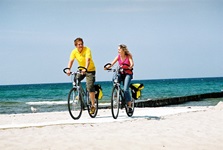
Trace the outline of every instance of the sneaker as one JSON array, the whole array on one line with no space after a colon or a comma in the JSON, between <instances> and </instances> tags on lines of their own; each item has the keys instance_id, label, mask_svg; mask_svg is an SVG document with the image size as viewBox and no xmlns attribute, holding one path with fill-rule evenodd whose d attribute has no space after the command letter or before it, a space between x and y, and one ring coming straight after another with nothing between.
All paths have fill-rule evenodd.
<instances>
[{"instance_id":1,"label":"sneaker","mask_svg":"<svg viewBox=\"0 0 223 150\"><path fill-rule=\"evenodd\" d=\"M128 111L129 113L133 113L133 109L130 107L128 107Z\"/></svg>"},{"instance_id":2,"label":"sneaker","mask_svg":"<svg viewBox=\"0 0 223 150\"><path fill-rule=\"evenodd\" d=\"M95 112L95 107L93 106L91 106L90 110L90 114L94 114Z\"/></svg>"}]
</instances>

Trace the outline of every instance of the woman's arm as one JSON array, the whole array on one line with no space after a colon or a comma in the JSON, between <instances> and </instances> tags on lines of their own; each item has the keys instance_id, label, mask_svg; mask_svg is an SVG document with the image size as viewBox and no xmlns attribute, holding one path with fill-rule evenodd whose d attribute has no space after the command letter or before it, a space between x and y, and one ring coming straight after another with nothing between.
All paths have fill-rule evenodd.
<instances>
[{"instance_id":1,"label":"woman's arm","mask_svg":"<svg viewBox=\"0 0 223 150\"><path fill-rule=\"evenodd\" d=\"M105 70L110 68L117 62L118 58L118 56L114 57L116 58L111 62L111 65L110 65L103 69L105 69Z\"/></svg>"},{"instance_id":2,"label":"woman's arm","mask_svg":"<svg viewBox=\"0 0 223 150\"><path fill-rule=\"evenodd\" d=\"M114 60L112 62L110 67L112 67L118 60L118 56L116 56Z\"/></svg>"},{"instance_id":3,"label":"woman's arm","mask_svg":"<svg viewBox=\"0 0 223 150\"><path fill-rule=\"evenodd\" d=\"M129 58L130 64L129 69L132 69L134 65L134 62L131 55Z\"/></svg>"}]
</instances>

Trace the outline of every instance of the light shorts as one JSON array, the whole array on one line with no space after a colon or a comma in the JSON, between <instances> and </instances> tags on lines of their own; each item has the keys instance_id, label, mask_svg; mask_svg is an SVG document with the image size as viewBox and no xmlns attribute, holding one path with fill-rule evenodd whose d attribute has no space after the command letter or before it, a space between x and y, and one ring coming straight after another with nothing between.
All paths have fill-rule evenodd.
<instances>
[{"instance_id":1,"label":"light shorts","mask_svg":"<svg viewBox=\"0 0 223 150\"><path fill-rule=\"evenodd\" d=\"M94 71L90 71L92 72L86 72L86 74L85 75L81 75L78 77L80 82L82 80L86 77L86 87L88 92L95 92L94 84L95 82L95 76L96 72Z\"/></svg>"}]
</instances>

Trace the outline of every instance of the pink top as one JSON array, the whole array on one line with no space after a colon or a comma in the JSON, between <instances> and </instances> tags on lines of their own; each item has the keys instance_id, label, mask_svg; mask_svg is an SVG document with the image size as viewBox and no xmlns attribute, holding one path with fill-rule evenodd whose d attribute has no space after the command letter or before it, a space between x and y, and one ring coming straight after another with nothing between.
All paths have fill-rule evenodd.
<instances>
[{"instance_id":1,"label":"pink top","mask_svg":"<svg viewBox=\"0 0 223 150\"><path fill-rule=\"evenodd\" d=\"M129 70L128 68L130 65L129 56L126 56L125 60L122 61L120 55L118 55L118 60L119 66L120 66L125 70L123 71L127 74L133 74L132 70Z\"/></svg>"}]
</instances>

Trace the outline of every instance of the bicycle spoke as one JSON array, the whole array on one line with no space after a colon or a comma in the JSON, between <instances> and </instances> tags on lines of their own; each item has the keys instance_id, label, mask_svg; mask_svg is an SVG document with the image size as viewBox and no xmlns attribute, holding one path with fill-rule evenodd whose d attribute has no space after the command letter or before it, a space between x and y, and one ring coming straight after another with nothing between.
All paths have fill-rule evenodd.
<instances>
[{"instance_id":1,"label":"bicycle spoke","mask_svg":"<svg viewBox=\"0 0 223 150\"><path fill-rule=\"evenodd\" d=\"M82 108L83 104L77 90L75 89L77 88L74 88L70 90L68 98L68 109L70 114L73 119L79 119L82 113Z\"/></svg>"},{"instance_id":2,"label":"bicycle spoke","mask_svg":"<svg viewBox=\"0 0 223 150\"><path fill-rule=\"evenodd\" d=\"M115 87L114 86L112 93L111 103L111 107L112 115L114 119L117 119L119 111L120 104L119 103L120 96L117 88Z\"/></svg>"}]
</instances>

